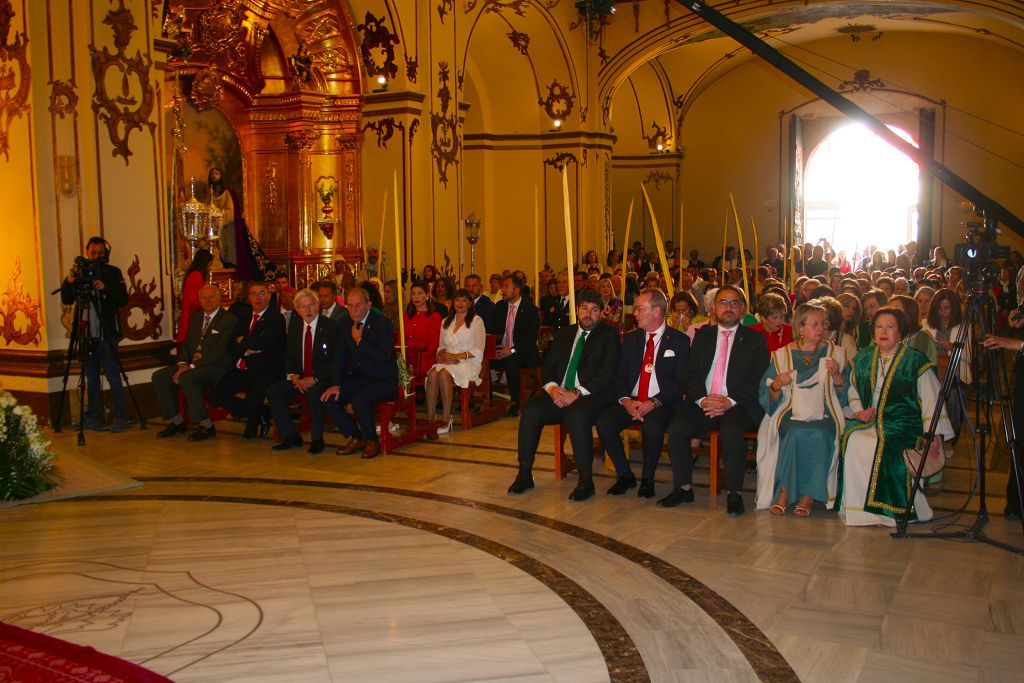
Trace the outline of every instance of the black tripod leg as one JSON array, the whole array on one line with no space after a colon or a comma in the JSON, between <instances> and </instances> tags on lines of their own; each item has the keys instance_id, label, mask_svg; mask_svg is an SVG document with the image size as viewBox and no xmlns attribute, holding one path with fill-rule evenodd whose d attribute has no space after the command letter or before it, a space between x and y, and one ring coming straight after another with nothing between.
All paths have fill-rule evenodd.
<instances>
[{"instance_id":1,"label":"black tripod leg","mask_svg":"<svg viewBox=\"0 0 1024 683\"><path fill-rule=\"evenodd\" d=\"M142 413L120 358L119 351L117 345L110 345L111 351L126 389L132 402L134 408L139 419L140 430L147 430L146 419Z\"/></svg>"}]
</instances>

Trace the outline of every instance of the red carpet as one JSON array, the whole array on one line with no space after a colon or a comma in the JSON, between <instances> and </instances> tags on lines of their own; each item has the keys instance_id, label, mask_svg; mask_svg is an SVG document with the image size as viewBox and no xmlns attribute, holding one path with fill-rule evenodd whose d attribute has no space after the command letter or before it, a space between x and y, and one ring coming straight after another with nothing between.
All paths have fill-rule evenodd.
<instances>
[{"instance_id":1,"label":"red carpet","mask_svg":"<svg viewBox=\"0 0 1024 683\"><path fill-rule=\"evenodd\" d=\"M170 683L170 679L154 673L127 661L101 653L89 647L81 646L0 622L0 682L15 681L22 683L40 682L51 683Z\"/></svg>"}]
</instances>

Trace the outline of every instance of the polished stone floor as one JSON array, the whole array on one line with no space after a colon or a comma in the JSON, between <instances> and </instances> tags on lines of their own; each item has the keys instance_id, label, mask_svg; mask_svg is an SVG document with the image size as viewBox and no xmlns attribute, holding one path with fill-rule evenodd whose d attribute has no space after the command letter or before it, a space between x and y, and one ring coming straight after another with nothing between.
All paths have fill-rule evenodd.
<instances>
[{"instance_id":1,"label":"polished stone floor","mask_svg":"<svg viewBox=\"0 0 1024 683\"><path fill-rule=\"evenodd\" d=\"M694 505L664 511L631 495L616 499L603 495L612 478L603 474L596 498L580 505L566 501L574 479L554 480L551 437L545 436L535 472L537 488L519 498L504 495L515 473L515 420L505 419L373 460L270 450L271 441L243 441L237 423L218 423L219 437L199 444L154 438L156 430L89 434L81 453L143 482L145 486L102 496L14 508L0 512L0 619L119 655L180 681L473 681L481 680L632 681L1024 681L1024 558L976 543L891 538L883 528L846 528L822 508L809 519L753 513L734 519L699 486ZM961 506L973 484L968 455L959 452L933 505L944 515ZM986 530L994 537L1024 546L1021 526L994 515ZM1001 513L1005 474L992 473L989 506ZM56 451L75 449L73 434L53 435ZM658 477L659 496L667 491L669 473L664 461ZM972 515L945 521L969 524Z\"/></svg>"}]
</instances>

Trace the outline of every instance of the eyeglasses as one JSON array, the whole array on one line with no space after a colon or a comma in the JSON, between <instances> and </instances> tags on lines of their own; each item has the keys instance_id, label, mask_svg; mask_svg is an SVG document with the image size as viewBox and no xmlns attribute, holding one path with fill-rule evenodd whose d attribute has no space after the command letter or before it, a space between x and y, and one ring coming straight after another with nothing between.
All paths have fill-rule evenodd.
<instances>
[{"instance_id":1,"label":"eyeglasses","mask_svg":"<svg viewBox=\"0 0 1024 683\"><path fill-rule=\"evenodd\" d=\"M743 304L742 300L738 299L721 299L716 301L716 305L719 305L725 307L739 307Z\"/></svg>"}]
</instances>

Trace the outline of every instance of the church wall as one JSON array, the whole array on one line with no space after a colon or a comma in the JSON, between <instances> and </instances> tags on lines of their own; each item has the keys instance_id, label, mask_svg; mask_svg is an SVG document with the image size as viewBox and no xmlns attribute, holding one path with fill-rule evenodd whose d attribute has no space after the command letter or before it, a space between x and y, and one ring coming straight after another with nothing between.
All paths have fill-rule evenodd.
<instances>
[{"instance_id":1,"label":"church wall","mask_svg":"<svg viewBox=\"0 0 1024 683\"><path fill-rule=\"evenodd\" d=\"M763 63L751 60L720 78L695 102L682 125L680 141L686 148L686 158L682 165L683 196L687 209L687 243L700 248L704 256L717 254L721 247L721 223L728 192L735 192L742 219L752 214L762 230L762 246L767 236L782 238L782 220L778 210L770 210L762 203L778 199L781 173L785 179L785 148L780 149L779 112L796 106L808 99L808 94ZM983 41L946 35L889 33L876 42L854 44L844 37L808 44L807 48L860 68L910 91L921 93L1018 131L1024 91L1014 85L1024 71L1024 58L1014 52ZM950 109L944 138L945 164L1021 216L1024 211L1024 201L1016 190L1024 176L1020 168L978 150L975 144L1018 162L1024 157L1024 142L1018 137ZM947 188L936 213L937 225L941 219L941 242L949 246L962 238L960 197ZM1018 248L1022 241L1008 236L1006 242ZM937 152L942 160L943 140L941 134ZM840 126L847 120L836 117ZM805 162L811 151L805 148Z\"/></svg>"}]
</instances>

